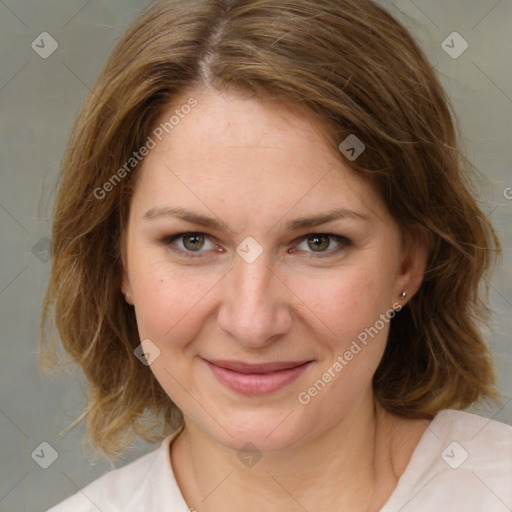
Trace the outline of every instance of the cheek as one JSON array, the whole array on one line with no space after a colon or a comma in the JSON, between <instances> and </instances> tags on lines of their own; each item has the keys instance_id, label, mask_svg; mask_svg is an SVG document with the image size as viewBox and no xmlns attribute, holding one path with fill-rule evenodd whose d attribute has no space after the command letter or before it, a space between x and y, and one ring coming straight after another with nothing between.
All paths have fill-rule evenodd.
<instances>
[{"instance_id":1,"label":"cheek","mask_svg":"<svg viewBox=\"0 0 512 512\"><path fill-rule=\"evenodd\" d=\"M307 277L300 275L290 282L290 287L303 303L310 316L316 317L315 323L323 326L329 339L335 344L345 344L347 340L354 339L362 330L374 324L381 314L386 312L389 293L385 284L379 280L379 276L367 266L361 267L353 266L320 273Z\"/></svg>"},{"instance_id":2,"label":"cheek","mask_svg":"<svg viewBox=\"0 0 512 512\"><path fill-rule=\"evenodd\" d=\"M205 327L204 319L208 318L207 308L209 295L218 280L210 276L192 276L190 272L182 272L174 267L172 271L165 262L139 268L144 270L136 273L135 284L133 288L135 301L135 311L140 339L149 339L158 347L159 355L149 367L169 397L181 408L186 410L190 398L185 390L190 388L190 362L187 356L187 348L193 340L197 338Z\"/></svg>"},{"instance_id":3,"label":"cheek","mask_svg":"<svg viewBox=\"0 0 512 512\"><path fill-rule=\"evenodd\" d=\"M171 266L162 258L152 261L147 258L133 258L130 278L132 285L136 317L141 338L148 338L153 340L164 350L170 349L181 340L190 339L194 332L201 324L197 321L190 321L202 314L201 310L208 301L208 297L221 277L213 273L200 273L192 271L188 268L180 269L175 266ZM168 340L176 340L177 343L170 344Z\"/></svg>"},{"instance_id":4,"label":"cheek","mask_svg":"<svg viewBox=\"0 0 512 512\"><path fill-rule=\"evenodd\" d=\"M315 337L322 346L320 365L312 377L300 391L298 398L300 404L312 404L311 414L320 417L320 412L327 403L337 404L323 420L328 423L341 417L371 384L373 375L382 358L393 313L389 304L389 284L375 271L371 273L366 265L363 269L354 267L320 279L315 279L315 286L301 289L305 302L314 314L310 314L311 318L317 317L315 322L329 334Z\"/></svg>"}]
</instances>

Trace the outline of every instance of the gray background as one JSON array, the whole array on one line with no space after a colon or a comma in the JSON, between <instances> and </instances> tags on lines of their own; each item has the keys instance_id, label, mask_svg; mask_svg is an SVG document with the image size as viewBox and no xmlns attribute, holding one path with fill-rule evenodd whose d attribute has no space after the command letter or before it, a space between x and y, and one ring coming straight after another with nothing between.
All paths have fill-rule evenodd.
<instances>
[{"instance_id":1,"label":"gray background","mask_svg":"<svg viewBox=\"0 0 512 512\"><path fill-rule=\"evenodd\" d=\"M43 511L102 474L111 467L102 460L92 467L79 448L84 427L78 426L63 438L59 433L77 417L83 406L85 383L75 371L42 377L37 366L38 325L42 298L49 270L46 252L51 223L49 214L56 184L57 171L74 118L109 53L127 26L148 2L143 0L66 0L0 0L0 143L1 159L0 224L1 258L0 275L0 512ZM398 0L386 4L415 34L438 71L458 114L468 155L486 176L480 185L480 204L496 227L504 246L503 264L497 271L492 282L491 305L495 312L495 325L489 333L489 341L495 354L499 385L503 398L500 406L472 408L478 413L512 424L512 212L511 137L512 115L511 50L512 0ZM39 467L30 455L43 442L49 442L59 456L47 470ZM48 32L58 43L58 48L48 59L42 59L30 45L43 32ZM469 48L455 60L443 49L442 42L455 30L469 43ZM118 466L137 457L152 447L141 442Z\"/></svg>"}]
</instances>

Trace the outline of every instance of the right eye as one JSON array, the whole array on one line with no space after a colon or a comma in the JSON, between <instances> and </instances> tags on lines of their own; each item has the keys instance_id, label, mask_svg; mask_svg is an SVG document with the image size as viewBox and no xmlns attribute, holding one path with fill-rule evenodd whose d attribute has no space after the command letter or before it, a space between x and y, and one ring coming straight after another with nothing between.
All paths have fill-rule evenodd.
<instances>
[{"instance_id":1,"label":"right eye","mask_svg":"<svg viewBox=\"0 0 512 512\"><path fill-rule=\"evenodd\" d=\"M217 245L212 242L207 234L199 232L186 232L165 237L162 241L164 245L169 246L172 250L177 252L186 257L203 257L202 253L216 248L220 249ZM201 250L206 247L206 250Z\"/></svg>"}]
</instances>

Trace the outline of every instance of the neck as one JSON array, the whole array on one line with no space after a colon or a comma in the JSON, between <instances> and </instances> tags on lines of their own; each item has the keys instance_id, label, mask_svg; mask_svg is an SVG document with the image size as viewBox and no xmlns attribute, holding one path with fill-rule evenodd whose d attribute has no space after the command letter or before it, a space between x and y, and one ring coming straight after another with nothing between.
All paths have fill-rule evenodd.
<instances>
[{"instance_id":1,"label":"neck","mask_svg":"<svg viewBox=\"0 0 512 512\"><path fill-rule=\"evenodd\" d=\"M171 446L174 473L188 505L202 512L216 511L263 510L347 510L363 512L380 509L393 491L426 427L426 422L413 423L396 418L375 405L370 392L339 421L316 437L280 453L263 454L259 460L253 459L245 463L237 457L237 452L223 446L210 437L189 418L185 417L185 429Z\"/></svg>"}]
</instances>

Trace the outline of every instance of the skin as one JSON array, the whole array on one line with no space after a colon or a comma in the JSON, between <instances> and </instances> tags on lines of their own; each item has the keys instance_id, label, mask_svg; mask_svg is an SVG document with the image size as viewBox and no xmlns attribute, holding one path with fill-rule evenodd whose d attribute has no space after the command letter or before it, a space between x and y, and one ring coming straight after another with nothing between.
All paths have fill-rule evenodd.
<instances>
[{"instance_id":1,"label":"skin","mask_svg":"<svg viewBox=\"0 0 512 512\"><path fill-rule=\"evenodd\" d=\"M392 493L429 421L399 419L375 406L370 382L384 352L389 323L305 406L298 401L298 394L309 389L362 332L398 303L403 306L417 291L423 279L428 253L426 238L419 235L414 243L402 244L398 228L378 195L326 144L319 126L302 111L230 92L208 90L181 97L161 118L165 120L192 95L199 103L147 156L137 179L124 240L122 290L128 302L134 306L141 340L150 339L161 352L149 368L184 415L186 427L171 446L172 467L187 504L199 511L281 510L378 510ZM243 396L219 382L201 358L256 362L310 360L314 361L292 384L267 396ZM291 221L342 207L368 216L368 222L346 218L293 232L287 224ZM180 207L223 222L230 229L206 227L164 214L143 218L149 210ZM235 250L250 235L264 250L256 260L248 264ZM236 454L249 441L263 454L258 463L248 468ZM189 239L169 240L169 236L192 232L208 234L195 253ZM314 234L331 234L350 239L350 243L323 237L320 252L308 243ZM405 288L407 300L398 299Z\"/></svg>"}]
</instances>

